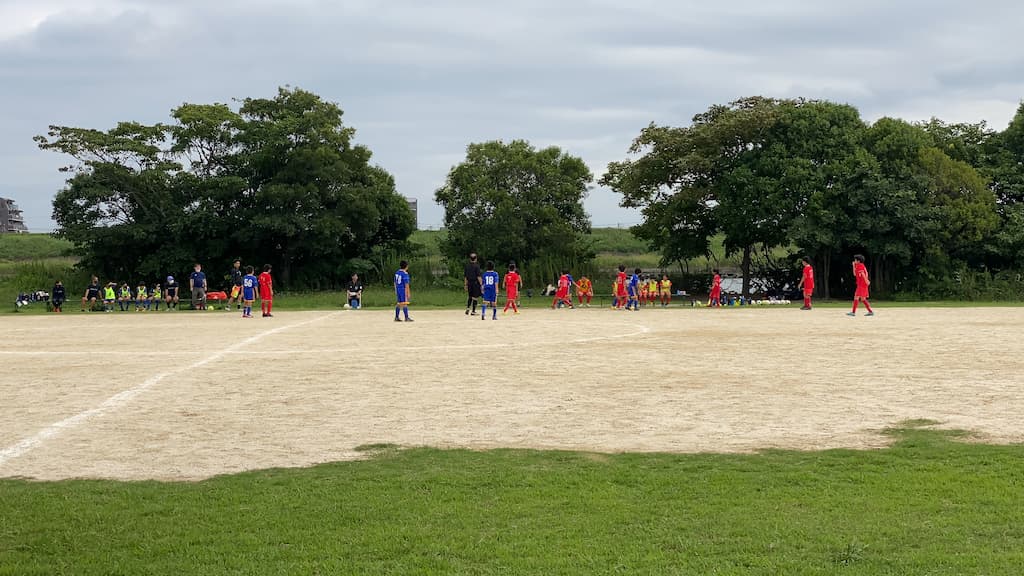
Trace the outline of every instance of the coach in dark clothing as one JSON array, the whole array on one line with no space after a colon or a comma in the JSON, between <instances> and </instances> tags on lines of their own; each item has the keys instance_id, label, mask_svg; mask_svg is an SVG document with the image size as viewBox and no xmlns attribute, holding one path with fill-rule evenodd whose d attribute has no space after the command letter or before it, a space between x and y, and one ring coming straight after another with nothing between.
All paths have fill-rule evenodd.
<instances>
[{"instance_id":1,"label":"coach in dark clothing","mask_svg":"<svg viewBox=\"0 0 1024 576\"><path fill-rule=\"evenodd\" d=\"M57 280L51 291L51 301L54 312L58 313L62 312L62 306L66 299L66 291L61 280Z\"/></svg>"},{"instance_id":2,"label":"coach in dark clothing","mask_svg":"<svg viewBox=\"0 0 1024 576\"><path fill-rule=\"evenodd\" d=\"M349 308L356 310L361 308L361 299L363 290L363 286L357 274L353 274L350 282L347 287L347 297Z\"/></svg>"},{"instance_id":3,"label":"coach in dark clothing","mask_svg":"<svg viewBox=\"0 0 1024 576\"><path fill-rule=\"evenodd\" d=\"M481 269L477 261L478 258L476 252L469 255L470 260L465 266L464 283L468 296L465 315L475 315L478 301L482 294L482 274Z\"/></svg>"}]
</instances>

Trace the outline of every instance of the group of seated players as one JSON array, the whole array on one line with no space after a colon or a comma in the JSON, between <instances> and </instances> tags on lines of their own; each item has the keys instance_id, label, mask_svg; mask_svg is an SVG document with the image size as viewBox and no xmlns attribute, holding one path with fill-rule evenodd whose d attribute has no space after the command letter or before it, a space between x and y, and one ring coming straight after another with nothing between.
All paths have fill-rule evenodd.
<instances>
[{"instance_id":1,"label":"group of seated players","mask_svg":"<svg viewBox=\"0 0 1024 576\"><path fill-rule=\"evenodd\" d=\"M178 307L180 286L173 276L167 276L166 284L156 283L151 285L141 282L134 288L126 282L109 282L105 284L100 283L98 277L93 276L81 299L81 311L91 310L114 311L115 307L120 311L140 311L159 310L162 302L168 311ZM54 298L52 307L54 312L61 312L64 298ZM59 279L53 289L54 294L64 294L64 287Z\"/></svg>"},{"instance_id":2,"label":"group of seated players","mask_svg":"<svg viewBox=\"0 0 1024 576\"><path fill-rule=\"evenodd\" d=\"M661 280L650 274L644 274L640 268L636 268L631 276L626 274L624 265L619 265L619 271L612 284L613 302L611 308L619 310L638 310L643 306L659 306L666 307L671 303L672 291L672 283L668 276L663 274ZM574 286L579 305L589 307L594 294L593 284L585 274L577 282L567 270L563 270L554 291L554 297L551 308L573 307L570 291Z\"/></svg>"}]
</instances>

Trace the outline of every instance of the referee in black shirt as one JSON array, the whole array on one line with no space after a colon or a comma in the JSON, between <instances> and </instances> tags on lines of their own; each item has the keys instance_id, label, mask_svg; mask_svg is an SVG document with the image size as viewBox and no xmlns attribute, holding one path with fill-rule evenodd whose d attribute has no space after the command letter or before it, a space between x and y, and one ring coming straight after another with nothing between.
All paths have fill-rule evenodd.
<instances>
[{"instance_id":1,"label":"referee in black shirt","mask_svg":"<svg viewBox=\"0 0 1024 576\"><path fill-rule=\"evenodd\" d=\"M477 261L478 257L476 253L469 254L469 261L465 266L464 282L466 291L468 295L465 314L468 315L475 315L477 307L478 301L482 294L482 274L481 269Z\"/></svg>"}]
</instances>

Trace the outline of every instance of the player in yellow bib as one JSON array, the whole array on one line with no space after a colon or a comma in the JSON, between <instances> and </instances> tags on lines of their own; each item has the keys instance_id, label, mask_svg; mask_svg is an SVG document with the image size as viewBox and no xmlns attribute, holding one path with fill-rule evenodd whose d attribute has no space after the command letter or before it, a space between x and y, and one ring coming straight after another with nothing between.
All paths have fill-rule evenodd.
<instances>
[{"instance_id":1,"label":"player in yellow bib","mask_svg":"<svg viewBox=\"0 0 1024 576\"><path fill-rule=\"evenodd\" d=\"M662 279L659 283L659 289L662 307L667 307L671 301L672 287L672 281L664 274Z\"/></svg>"},{"instance_id":2,"label":"player in yellow bib","mask_svg":"<svg viewBox=\"0 0 1024 576\"><path fill-rule=\"evenodd\" d=\"M150 306L150 301L146 284L141 282L140 282L136 290L136 304L135 311L148 311Z\"/></svg>"}]
</instances>

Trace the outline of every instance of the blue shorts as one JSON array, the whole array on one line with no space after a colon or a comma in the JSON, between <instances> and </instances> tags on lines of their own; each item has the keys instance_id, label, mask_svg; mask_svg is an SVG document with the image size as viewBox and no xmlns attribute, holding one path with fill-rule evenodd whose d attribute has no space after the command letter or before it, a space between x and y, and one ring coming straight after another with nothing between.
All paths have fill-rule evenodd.
<instances>
[{"instance_id":1,"label":"blue shorts","mask_svg":"<svg viewBox=\"0 0 1024 576\"><path fill-rule=\"evenodd\" d=\"M406 294L404 289L401 291L396 290L396 302L399 303L407 303L408 299L406 298Z\"/></svg>"},{"instance_id":2,"label":"blue shorts","mask_svg":"<svg viewBox=\"0 0 1024 576\"><path fill-rule=\"evenodd\" d=\"M492 291L484 290L482 298L486 302L495 302L497 299L497 295L496 291Z\"/></svg>"},{"instance_id":3,"label":"blue shorts","mask_svg":"<svg viewBox=\"0 0 1024 576\"><path fill-rule=\"evenodd\" d=\"M249 301L257 299L255 297L256 293L254 289L242 289L242 296L243 300Z\"/></svg>"}]
</instances>

